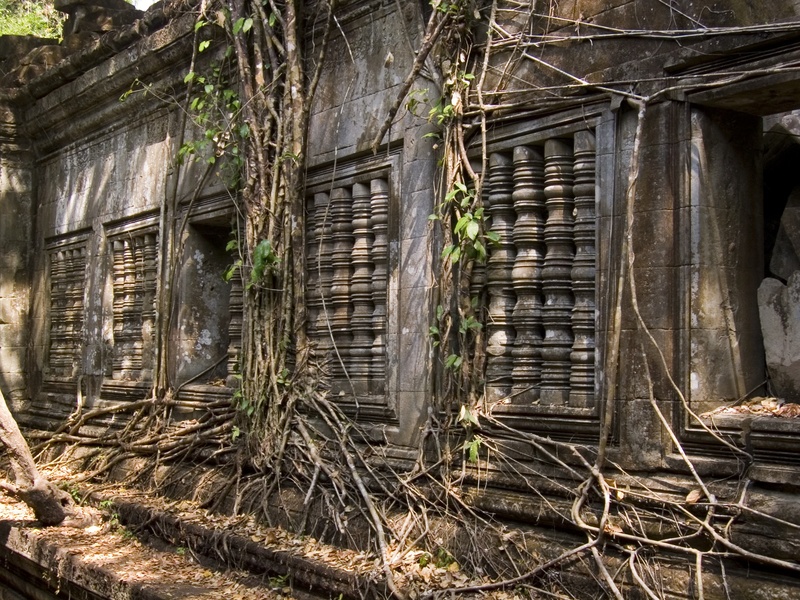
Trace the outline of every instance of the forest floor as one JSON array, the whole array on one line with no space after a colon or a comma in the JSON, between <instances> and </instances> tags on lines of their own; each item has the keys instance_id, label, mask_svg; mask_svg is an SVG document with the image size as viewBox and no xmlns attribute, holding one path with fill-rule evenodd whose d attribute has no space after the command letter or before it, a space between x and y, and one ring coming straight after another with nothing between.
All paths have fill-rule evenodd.
<instances>
[{"instance_id":1,"label":"forest floor","mask_svg":"<svg viewBox=\"0 0 800 600\"><path fill-rule=\"evenodd\" d=\"M42 528L35 523L32 512L26 505L4 494L0 494L0 519L5 545L41 564L49 556L54 564L40 566L52 569L49 585L52 591L67 587L65 577L83 582L86 588L97 593L108 586L126 596L125 589L134 589L152 598L197 600L274 600L280 598L294 598L283 580L256 576L251 573L223 568L206 559L198 560L184 548L141 541L128 529L118 523L112 514L108 515L101 524L84 527L67 526Z\"/></svg>"},{"instance_id":2,"label":"forest floor","mask_svg":"<svg viewBox=\"0 0 800 600\"><path fill-rule=\"evenodd\" d=\"M51 589L58 589L66 580L97 583L99 597L113 597L102 590L145 589L145 593L112 595L116 598L146 598L154 600L259 600L362 597L379 598L388 596L379 559L373 554L326 545L308 536L298 536L282 529L260 525L253 517L212 514L190 501L175 501L129 489L113 488L92 500L100 524L86 527L67 526L40 528L26 505L0 492L0 544L3 554L18 553L37 562L49 574ZM465 585L487 583L487 578L472 578L454 562L437 566L422 550L413 550L397 555L393 568L396 579L410 598L437 595ZM500 590L478 594L482 598L509 600L523 596Z\"/></svg>"}]
</instances>

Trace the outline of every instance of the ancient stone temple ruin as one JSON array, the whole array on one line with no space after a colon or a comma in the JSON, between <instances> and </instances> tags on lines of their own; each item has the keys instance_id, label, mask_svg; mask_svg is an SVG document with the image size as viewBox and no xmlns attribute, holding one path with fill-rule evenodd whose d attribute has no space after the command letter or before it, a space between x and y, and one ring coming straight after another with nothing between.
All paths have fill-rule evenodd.
<instances>
[{"instance_id":1,"label":"ancient stone temple ruin","mask_svg":"<svg viewBox=\"0 0 800 600\"><path fill-rule=\"evenodd\" d=\"M464 154L477 174L485 171L484 203L493 238L485 263L475 263L467 296L485 299L482 334L468 352L484 356L482 406L495 420L528 435L607 450L619 495L650 491L680 502L696 489L695 474L714 482L724 503L746 501L758 514L741 511L730 522L737 547L777 561L772 565L742 560L704 570L705 597L765 597L798 597L798 575L780 561L797 565L800 519L800 420L781 408L800 403L800 76L800 8L788 1L707 7L690 2L577 1L517 3L500 1L476 4L479 39L463 66L483 64L488 22L493 19L492 40L523 40L497 46L485 59L483 114L465 114ZM181 414L189 419L207 404L233 397L237 384L246 282L221 276L237 259L229 244L238 227L236 198L222 177L199 162L175 162L176 151L199 131L184 116L181 96L193 53L196 14L165 1L139 12L122 0L61 0L67 18L62 41L0 38L0 343L0 385L23 425L51 431L75 409L76 397L89 408L136 401L148 395L159 369L175 392ZM423 67L410 95L423 109L406 99L377 153L369 145L413 65L431 9L428 1L342 0L312 112L305 191L306 331L317 358L330 364L328 390L394 469L412 469L447 366L432 341L431 325L437 320L437 273L449 250L435 213L442 196L436 119L427 116L441 94L441 81ZM463 502L535 535L544 558L570 542L568 487L578 485L572 474L497 429L484 434L514 456L506 462L490 457L464 479ZM695 597L693 567L671 556L663 567L663 589L673 597ZM170 276L166 257L180 251L179 269ZM608 439L597 439L606 419L612 419ZM308 40L320 34L309 17ZM153 342L169 335L168 352Z\"/></svg>"}]
</instances>

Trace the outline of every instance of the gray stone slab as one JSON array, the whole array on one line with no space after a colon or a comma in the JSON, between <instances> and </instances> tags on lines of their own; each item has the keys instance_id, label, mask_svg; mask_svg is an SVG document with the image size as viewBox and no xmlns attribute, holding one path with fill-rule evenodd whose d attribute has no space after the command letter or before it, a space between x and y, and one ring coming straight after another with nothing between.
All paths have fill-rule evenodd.
<instances>
[{"instance_id":1,"label":"gray stone slab","mask_svg":"<svg viewBox=\"0 0 800 600\"><path fill-rule=\"evenodd\" d=\"M800 270L800 185L792 191L782 215L780 225L770 261L770 271L775 275L787 281L795 271Z\"/></svg>"},{"instance_id":2,"label":"gray stone slab","mask_svg":"<svg viewBox=\"0 0 800 600\"><path fill-rule=\"evenodd\" d=\"M772 392L775 396L793 401L800 401L800 271L795 271L785 285L775 278L765 278L758 290L759 311L767 366L770 379Z\"/></svg>"}]
</instances>

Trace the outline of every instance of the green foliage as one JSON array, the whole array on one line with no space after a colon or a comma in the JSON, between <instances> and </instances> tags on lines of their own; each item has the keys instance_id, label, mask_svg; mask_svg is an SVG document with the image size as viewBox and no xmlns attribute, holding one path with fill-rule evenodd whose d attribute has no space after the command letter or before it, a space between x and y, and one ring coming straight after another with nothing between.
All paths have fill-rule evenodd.
<instances>
[{"instance_id":1,"label":"green foliage","mask_svg":"<svg viewBox=\"0 0 800 600\"><path fill-rule=\"evenodd\" d=\"M67 492L72 498L75 503L78 504L82 503L83 497L78 486L70 483L71 484L64 484L61 486L63 490Z\"/></svg>"},{"instance_id":2,"label":"green foliage","mask_svg":"<svg viewBox=\"0 0 800 600\"><path fill-rule=\"evenodd\" d=\"M485 262L487 258L487 244L496 244L500 239L496 232L486 231L486 217L484 208L477 203L475 191L468 188L462 181L456 181L453 187L446 195L444 201L439 207L438 214L432 215L428 218L437 220L448 211L452 211L455 222L453 229L453 237L454 243L445 246L442 252L442 258L448 260L455 265L463 258L481 263Z\"/></svg>"},{"instance_id":3,"label":"green foliage","mask_svg":"<svg viewBox=\"0 0 800 600\"><path fill-rule=\"evenodd\" d=\"M280 262L280 259L275 252L269 240L261 240L253 251L253 263L249 280L248 287L259 284Z\"/></svg>"},{"instance_id":4,"label":"green foliage","mask_svg":"<svg viewBox=\"0 0 800 600\"><path fill-rule=\"evenodd\" d=\"M437 103L429 112L429 120L439 126L447 124L456 114L454 105L442 98Z\"/></svg>"},{"instance_id":5,"label":"green foliage","mask_svg":"<svg viewBox=\"0 0 800 600\"><path fill-rule=\"evenodd\" d=\"M474 463L478 462L479 452L480 448L482 444L482 437L475 435L472 439L465 442L463 446L463 450L467 451L469 462Z\"/></svg>"},{"instance_id":6,"label":"green foliage","mask_svg":"<svg viewBox=\"0 0 800 600\"><path fill-rule=\"evenodd\" d=\"M252 28L253 22L253 18L245 18L243 17L236 20L233 26L233 30L234 36L240 33L246 33Z\"/></svg>"},{"instance_id":7,"label":"green foliage","mask_svg":"<svg viewBox=\"0 0 800 600\"><path fill-rule=\"evenodd\" d=\"M177 158L180 164L188 160L201 160L211 165L224 158L221 162L220 175L229 189L238 187L244 161L242 147L244 142L250 135L250 127L241 121L241 102L235 87L231 82L230 52L226 51L220 61L212 62L207 72L201 73L189 70L183 80L193 92L189 104L189 112L196 127L201 135L185 142L179 150ZM211 46L211 40L203 40L198 43L198 53L206 52ZM197 30L206 22L200 20L196 26Z\"/></svg>"},{"instance_id":8,"label":"green foliage","mask_svg":"<svg viewBox=\"0 0 800 600\"><path fill-rule=\"evenodd\" d=\"M64 16L54 9L52 0L0 0L0 35L31 35L49 38L60 38L62 31L62 23Z\"/></svg>"},{"instance_id":9,"label":"green foliage","mask_svg":"<svg viewBox=\"0 0 800 600\"><path fill-rule=\"evenodd\" d=\"M460 409L459 414L458 420L463 426L467 428L475 426L475 427L479 426L479 422L477 417L471 409L466 405L462 405Z\"/></svg>"},{"instance_id":10,"label":"green foliage","mask_svg":"<svg viewBox=\"0 0 800 600\"><path fill-rule=\"evenodd\" d=\"M289 582L289 575L288 574L284 575L269 577L268 582L269 587L274 590L282 589L286 587Z\"/></svg>"}]
</instances>

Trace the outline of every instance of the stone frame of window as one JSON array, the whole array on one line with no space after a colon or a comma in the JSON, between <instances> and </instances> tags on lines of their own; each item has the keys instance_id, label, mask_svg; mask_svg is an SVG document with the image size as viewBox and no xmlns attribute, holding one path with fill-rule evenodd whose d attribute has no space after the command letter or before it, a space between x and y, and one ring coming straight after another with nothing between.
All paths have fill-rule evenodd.
<instances>
[{"instance_id":1,"label":"stone frame of window","mask_svg":"<svg viewBox=\"0 0 800 600\"><path fill-rule=\"evenodd\" d=\"M88 257L90 233L86 231L79 231L45 241L45 250L47 257L47 271L46 276L48 295L47 330L44 381L47 391L65 391L74 392L74 383L77 377L76 372L82 359L84 350L82 341L84 336L83 328L86 317L86 272L89 262ZM72 364L68 374L66 364L58 368L61 363L66 361L67 351L53 346L59 346L58 339L70 339ZM53 367L54 355L63 357L56 360L57 368ZM54 328L63 328L63 332L55 333ZM58 290L63 288L64 293L59 295ZM56 303L64 305L56 307Z\"/></svg>"},{"instance_id":2,"label":"stone frame of window","mask_svg":"<svg viewBox=\"0 0 800 600\"><path fill-rule=\"evenodd\" d=\"M396 403L398 364L389 357L397 356L398 336L390 334L397 329L398 284L394 281L397 266L398 230L397 200L400 196L402 148L397 147L379 156L344 160L315 170L308 175L306 191L307 293L309 339L316 345L316 354L329 368L331 388L329 394L343 411L361 423L393 428L400 424ZM317 260L318 255L326 258L321 266ZM338 353L333 348L332 339L336 342ZM330 317L324 320L325 310Z\"/></svg>"},{"instance_id":3,"label":"stone frame of window","mask_svg":"<svg viewBox=\"0 0 800 600\"><path fill-rule=\"evenodd\" d=\"M772 72L770 65L800 59L800 52L791 42L782 47L781 43L769 54L755 54L751 60L743 62L736 50L729 55L711 56L700 64L691 63L672 65L671 72L689 79L696 73L723 73L730 69L738 71L749 69L758 75L745 80L687 94L677 106L674 128L684 143L678 160L685 165L693 165L697 160L698 142L713 143L701 137L715 119L746 124L758 118L800 108L796 92L799 78L795 72ZM754 460L747 477L766 482L781 483L796 481L800 466L800 420L742 415L728 415L703 418L703 422L727 441L748 451ZM693 420L682 406L674 410L673 421L682 445L701 464L704 460L715 461L707 467L715 472L738 471L740 463L732 453ZM680 229L698 231L704 216L701 210L712 212L717 208L712 201L704 201L703 185L715 195L722 195L722 186L729 187L734 183L724 178L705 182L700 178L693 179L691 168L681 186L683 194ZM702 308L692 296L693 287L697 288L699 270L705 259L695 236L687 236L679 250L684 270L682 277L682 311L694 319ZM731 386L719 387L715 405L713 395L693 389L694 362L688 358L681 363L679 384L685 390L688 404L696 414L732 400L742 386L751 392L749 380L728 390ZM764 248L748 247L747 236L736 234L730 237L725 267L729 267L741 258L747 263L760 256ZM695 338L692 331L695 323L689 322L676 342L683 356L690 356ZM761 229L761 203L753 214L753 206L744 201L732 208L740 212L745 223L753 219ZM763 381L763 348L744 353L756 364L754 380ZM729 293L734 298L744 290L752 288L753 297L745 301L754 304L756 283L735 281ZM676 455L667 455L667 465L679 468L682 460ZM735 127L728 135L740 145L742 132ZM761 198L762 182L756 181L754 195L748 199ZM740 169L736 176L744 178L753 169ZM724 126L717 135L727 135ZM723 464L719 457L733 459ZM745 135L753 128L747 125ZM752 370L752 365L744 365L747 370ZM738 363L732 360L733 371Z\"/></svg>"},{"instance_id":4,"label":"stone frame of window","mask_svg":"<svg viewBox=\"0 0 800 600\"><path fill-rule=\"evenodd\" d=\"M542 433L555 438L596 444L604 398L602 378L597 375L603 363L608 300L614 283L609 275L613 266L607 248L611 245L615 212L617 147L616 116L606 100L550 114L532 113L489 123L487 147L489 169L485 199L492 222L491 229L501 236L499 249L491 250L486 266L488 295L487 340L489 353L507 354L505 365L500 357L500 385L487 384L487 399L491 402L493 415L517 429ZM516 301L522 296L531 297L525 280L531 268L539 271L556 266L563 283L572 288L572 264L558 269L565 245L558 242L558 229L545 224L550 211L559 222L568 217L572 228L573 197L577 183L579 197L578 259L583 271L578 277L578 302L584 306L578 313L579 346L594 336L593 354L573 345L574 339L557 345L567 357L574 352L584 352L583 363L578 370L578 386L569 385L576 380L571 367L558 374L567 384L542 395L540 389L531 394L520 382L525 380L525 348L519 345L502 348L514 334L514 319L523 324L521 330L528 346L531 329L527 324L531 311ZM557 340L560 329L574 330L572 305L555 316L539 331ZM557 274L551 272L549 289L536 289L541 301L535 309L542 310L547 302L557 303L562 293ZM540 244L538 264L518 265L515 248L524 248L523 254L531 254L531 244ZM481 168L478 142L469 150L474 167ZM497 376L497 360L488 359L487 381ZM531 183L530 161L537 161L537 183ZM546 236L557 253L548 257L544 250ZM571 186L568 200L561 197L561 186ZM586 331L588 311L592 311L592 332ZM595 254L593 264L589 265L589 253ZM586 282L594 278L591 292ZM595 221L591 234L588 219ZM514 225L523 221L523 231ZM564 174L570 181L558 180ZM539 223L531 226L531 218Z\"/></svg>"}]
</instances>

